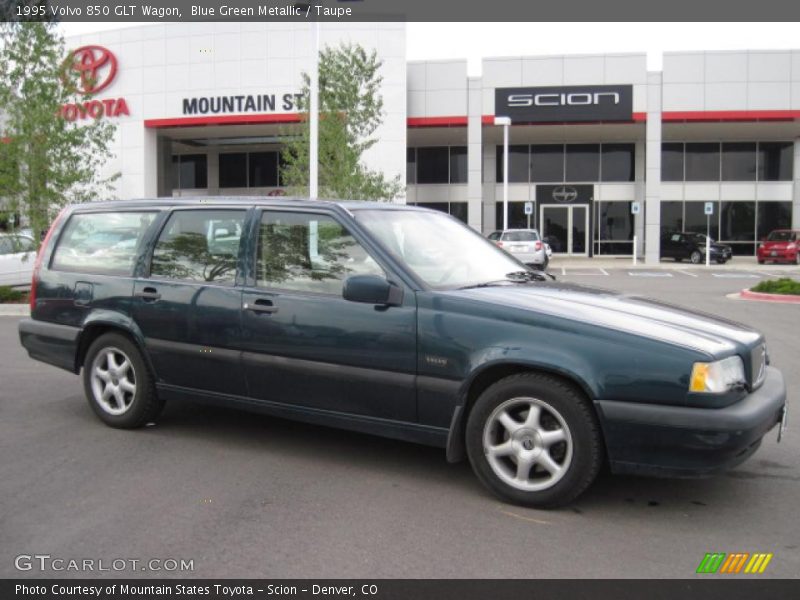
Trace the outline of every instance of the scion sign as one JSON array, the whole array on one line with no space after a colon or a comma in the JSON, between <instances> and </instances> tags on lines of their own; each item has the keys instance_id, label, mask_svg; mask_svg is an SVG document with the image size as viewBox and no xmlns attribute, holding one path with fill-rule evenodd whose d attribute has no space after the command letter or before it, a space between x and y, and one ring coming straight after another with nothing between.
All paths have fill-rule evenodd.
<instances>
[{"instance_id":1,"label":"scion sign","mask_svg":"<svg viewBox=\"0 0 800 600\"><path fill-rule=\"evenodd\" d=\"M514 122L571 122L594 121L630 121L632 117L632 85L599 85L594 86L545 87L525 88L498 88L495 92L495 116L510 116Z\"/></svg>"}]
</instances>

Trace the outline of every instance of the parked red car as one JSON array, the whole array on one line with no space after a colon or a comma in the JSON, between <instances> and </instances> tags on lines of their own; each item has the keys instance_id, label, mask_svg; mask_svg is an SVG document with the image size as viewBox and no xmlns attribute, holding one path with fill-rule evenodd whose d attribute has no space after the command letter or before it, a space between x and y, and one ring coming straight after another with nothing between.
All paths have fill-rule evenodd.
<instances>
[{"instance_id":1,"label":"parked red car","mask_svg":"<svg viewBox=\"0 0 800 600\"><path fill-rule=\"evenodd\" d=\"M759 246L757 252L758 263L763 265L766 261L781 262L790 262L800 265L800 235L800 231L796 230L776 230L771 232L767 238Z\"/></svg>"}]
</instances>

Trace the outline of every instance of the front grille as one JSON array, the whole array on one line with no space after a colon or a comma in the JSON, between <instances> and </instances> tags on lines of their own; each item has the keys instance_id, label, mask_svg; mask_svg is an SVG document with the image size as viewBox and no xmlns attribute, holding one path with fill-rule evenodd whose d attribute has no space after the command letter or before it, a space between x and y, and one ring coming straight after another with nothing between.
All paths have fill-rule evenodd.
<instances>
[{"instance_id":1,"label":"front grille","mask_svg":"<svg viewBox=\"0 0 800 600\"><path fill-rule=\"evenodd\" d=\"M751 357L751 371L752 389L755 389L762 384L766 375L767 356L766 345L765 343L761 343L752 350Z\"/></svg>"}]
</instances>

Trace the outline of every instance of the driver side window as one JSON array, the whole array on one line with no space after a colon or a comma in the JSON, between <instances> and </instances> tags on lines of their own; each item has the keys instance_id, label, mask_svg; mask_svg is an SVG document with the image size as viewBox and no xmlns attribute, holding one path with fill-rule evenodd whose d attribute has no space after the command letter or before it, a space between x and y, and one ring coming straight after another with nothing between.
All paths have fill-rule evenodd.
<instances>
[{"instance_id":1,"label":"driver side window","mask_svg":"<svg viewBox=\"0 0 800 600\"><path fill-rule=\"evenodd\" d=\"M383 270L346 228L329 216L315 213L264 211L261 221L256 258L256 282L259 287L281 289L335 295L341 295L344 280L351 275L377 275L385 277Z\"/></svg>"}]
</instances>

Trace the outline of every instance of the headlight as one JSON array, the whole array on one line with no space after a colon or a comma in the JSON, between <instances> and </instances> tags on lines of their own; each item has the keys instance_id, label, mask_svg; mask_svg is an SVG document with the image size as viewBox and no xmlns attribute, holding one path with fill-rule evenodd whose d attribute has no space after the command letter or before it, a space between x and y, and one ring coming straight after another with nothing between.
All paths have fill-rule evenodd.
<instances>
[{"instance_id":1,"label":"headlight","mask_svg":"<svg viewBox=\"0 0 800 600\"><path fill-rule=\"evenodd\" d=\"M732 388L745 383L745 376L743 362L739 356L733 356L722 360L710 363L694 363L691 376L689 391L694 392L717 393L726 392Z\"/></svg>"}]
</instances>

